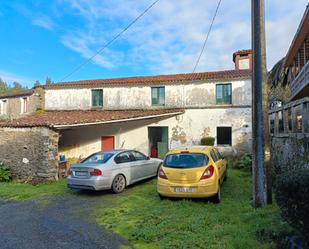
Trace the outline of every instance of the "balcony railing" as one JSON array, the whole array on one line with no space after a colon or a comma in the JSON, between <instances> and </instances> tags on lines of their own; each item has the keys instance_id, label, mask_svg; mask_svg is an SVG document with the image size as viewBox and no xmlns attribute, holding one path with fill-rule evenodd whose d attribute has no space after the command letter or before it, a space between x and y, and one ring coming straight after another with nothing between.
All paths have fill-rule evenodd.
<instances>
[{"instance_id":1,"label":"balcony railing","mask_svg":"<svg viewBox=\"0 0 309 249\"><path fill-rule=\"evenodd\" d=\"M294 101L269 111L270 131L271 136L289 136L293 134L305 134L309 135L309 96L301 99Z\"/></svg>"},{"instance_id":2,"label":"balcony railing","mask_svg":"<svg viewBox=\"0 0 309 249\"><path fill-rule=\"evenodd\" d=\"M303 88L304 90L305 86L309 85L309 61L308 61L297 76L291 84L291 94L292 100Z\"/></svg>"}]
</instances>

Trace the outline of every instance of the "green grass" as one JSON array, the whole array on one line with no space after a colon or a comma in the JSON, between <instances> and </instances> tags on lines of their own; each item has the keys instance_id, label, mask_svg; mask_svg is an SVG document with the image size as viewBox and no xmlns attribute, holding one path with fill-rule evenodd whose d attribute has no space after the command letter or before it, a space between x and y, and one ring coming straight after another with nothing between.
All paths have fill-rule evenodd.
<instances>
[{"instance_id":1,"label":"green grass","mask_svg":"<svg viewBox=\"0 0 309 249\"><path fill-rule=\"evenodd\" d=\"M64 194L68 191L66 187L66 181L64 180L60 180L60 181L41 184L35 185L24 183L11 182L9 183L0 183L0 198L6 199L9 200L27 200L35 198L37 198L49 195L59 195Z\"/></svg>"},{"instance_id":2,"label":"green grass","mask_svg":"<svg viewBox=\"0 0 309 249\"><path fill-rule=\"evenodd\" d=\"M167 249L172 248L182 249L199 248L242 248L246 249L277 248L273 240L290 231L288 225L280 219L278 208L275 204L262 209L254 209L250 206L251 190L250 174L237 170L230 169L229 178L223 185L222 190L223 201L219 204L214 204L206 201L186 200L160 200L156 192L156 180L129 188L123 193L119 195L106 195L106 198L102 198L102 204L95 208L95 219L97 223L125 237L137 248L163 248ZM103 204L109 202L108 206Z\"/></svg>"}]
</instances>

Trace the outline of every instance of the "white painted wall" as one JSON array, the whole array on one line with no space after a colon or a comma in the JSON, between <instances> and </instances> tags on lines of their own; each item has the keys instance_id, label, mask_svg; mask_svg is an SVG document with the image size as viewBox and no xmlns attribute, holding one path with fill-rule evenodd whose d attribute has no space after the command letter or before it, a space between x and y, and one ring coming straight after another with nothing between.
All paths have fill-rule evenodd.
<instances>
[{"instance_id":1,"label":"white painted wall","mask_svg":"<svg viewBox=\"0 0 309 249\"><path fill-rule=\"evenodd\" d=\"M205 129L209 129L209 136L216 137L216 126L232 126L232 147L227 148L236 151L245 149L249 152L251 145L251 108L217 108L215 109L188 109L184 114L177 117L173 117L163 120L147 120L124 122L116 124L98 125L62 131L60 140L59 153L65 154L67 158L74 157L85 157L90 154L101 150L101 136L115 136L115 148L123 148L139 150L146 154L149 154L148 135L148 127L152 127L163 126L168 127L169 133L169 149L173 148L186 146L197 145L202 137ZM183 143L178 140L177 131L184 134L186 142Z\"/></svg>"},{"instance_id":2,"label":"white painted wall","mask_svg":"<svg viewBox=\"0 0 309 249\"><path fill-rule=\"evenodd\" d=\"M169 108L180 107L204 107L216 105L216 98L215 94L216 90L216 84L232 83L232 105L251 105L251 80L247 80L213 82L204 82L200 81L192 83L193 82L185 82L182 84L165 84L165 107ZM102 87L103 91L103 109L145 109L152 108L151 103L151 86L130 86L106 86ZM91 88L74 88L70 89L46 89L45 98L45 110L84 110L91 109Z\"/></svg>"}]
</instances>

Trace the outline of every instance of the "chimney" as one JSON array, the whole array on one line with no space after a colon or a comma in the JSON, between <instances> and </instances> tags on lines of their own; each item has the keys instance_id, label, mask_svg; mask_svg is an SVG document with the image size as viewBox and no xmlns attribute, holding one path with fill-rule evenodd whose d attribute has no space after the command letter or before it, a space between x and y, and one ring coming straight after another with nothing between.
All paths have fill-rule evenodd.
<instances>
[{"instance_id":1,"label":"chimney","mask_svg":"<svg viewBox=\"0 0 309 249\"><path fill-rule=\"evenodd\" d=\"M248 69L252 70L252 50L239 50L233 54L233 61L235 64L235 70Z\"/></svg>"}]
</instances>

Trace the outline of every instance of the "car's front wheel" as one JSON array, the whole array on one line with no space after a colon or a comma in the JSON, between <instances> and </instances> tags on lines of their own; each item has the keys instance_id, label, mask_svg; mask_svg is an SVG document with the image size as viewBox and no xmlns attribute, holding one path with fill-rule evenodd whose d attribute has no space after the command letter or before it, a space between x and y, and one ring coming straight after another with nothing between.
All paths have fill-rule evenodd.
<instances>
[{"instance_id":1,"label":"car's front wheel","mask_svg":"<svg viewBox=\"0 0 309 249\"><path fill-rule=\"evenodd\" d=\"M112 186L112 191L117 194L117 193L121 193L124 190L126 186L126 180L124 176L120 174L116 176L113 181Z\"/></svg>"}]
</instances>

